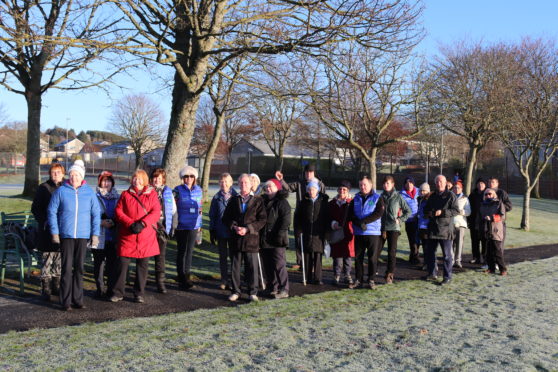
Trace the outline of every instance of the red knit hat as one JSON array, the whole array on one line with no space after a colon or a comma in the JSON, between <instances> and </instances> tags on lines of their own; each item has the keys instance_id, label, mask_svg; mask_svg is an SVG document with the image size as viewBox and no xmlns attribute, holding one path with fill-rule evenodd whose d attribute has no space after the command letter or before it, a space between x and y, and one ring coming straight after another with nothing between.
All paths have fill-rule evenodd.
<instances>
[{"instance_id":1,"label":"red knit hat","mask_svg":"<svg viewBox=\"0 0 558 372\"><path fill-rule=\"evenodd\" d=\"M107 178L112 182L112 187L116 186L115 185L115 181L113 177L113 174L109 171L104 171L100 173L98 177L98 186L101 187L101 184L104 179Z\"/></svg>"},{"instance_id":2,"label":"red knit hat","mask_svg":"<svg viewBox=\"0 0 558 372\"><path fill-rule=\"evenodd\" d=\"M278 191L282 190L282 186L280 181L274 178L270 179L266 182L270 182L274 183L277 188Z\"/></svg>"}]
</instances>

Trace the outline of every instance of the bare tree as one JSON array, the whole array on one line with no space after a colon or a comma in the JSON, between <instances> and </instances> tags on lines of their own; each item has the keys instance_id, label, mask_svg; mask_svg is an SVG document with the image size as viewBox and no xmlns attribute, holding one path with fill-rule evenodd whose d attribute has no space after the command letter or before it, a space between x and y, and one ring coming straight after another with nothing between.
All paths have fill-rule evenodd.
<instances>
[{"instance_id":1,"label":"bare tree","mask_svg":"<svg viewBox=\"0 0 558 372\"><path fill-rule=\"evenodd\" d=\"M33 196L38 186L39 179L40 143L40 126L42 102L42 95L49 89L53 88L74 90L99 85L111 79L114 74L125 68L116 55L104 59L107 52L117 45L121 45L127 43L120 32L115 29L119 19L112 14L108 14L101 9L105 0L78 1L56 0L46 2L36 1L14 1L0 2L0 84L8 90L24 96L27 102L27 120L28 124L24 195ZM90 68L90 64L95 61L103 61L102 72Z\"/></svg>"},{"instance_id":2,"label":"bare tree","mask_svg":"<svg viewBox=\"0 0 558 372\"><path fill-rule=\"evenodd\" d=\"M201 95L214 76L231 60L249 54L318 53L319 48L347 40L355 40L363 45L380 50L396 50L409 40L415 40L422 30L415 22L423 10L420 3L403 0L379 0L373 1L347 0L300 1L282 0L255 0L244 2L236 2L225 0L176 0L168 2L156 0L112 0L126 16L141 35L137 40L137 53L160 63L172 66L175 70L169 130L164 157L164 166L170 176L169 184L178 184L177 171L182 165L188 151L195 126L196 113ZM214 64L210 63L211 58L217 60Z\"/></svg>"},{"instance_id":3,"label":"bare tree","mask_svg":"<svg viewBox=\"0 0 558 372\"><path fill-rule=\"evenodd\" d=\"M532 190L538 182L542 173L558 149L558 51L553 42L525 39L516 50L516 55L520 56L520 60L522 68L520 78L516 81L515 88L516 98L510 106L509 115L509 124L499 130L499 136L509 151L524 181L523 209L521 223L521 228L529 232L530 227L530 199Z\"/></svg>"},{"instance_id":4,"label":"bare tree","mask_svg":"<svg viewBox=\"0 0 558 372\"><path fill-rule=\"evenodd\" d=\"M113 109L110 120L109 129L130 141L130 145L135 155L135 165L136 169L143 167L143 158L145 154L161 146L162 142L162 137L166 129L164 116L158 105L145 95L129 95L117 102Z\"/></svg>"}]
</instances>

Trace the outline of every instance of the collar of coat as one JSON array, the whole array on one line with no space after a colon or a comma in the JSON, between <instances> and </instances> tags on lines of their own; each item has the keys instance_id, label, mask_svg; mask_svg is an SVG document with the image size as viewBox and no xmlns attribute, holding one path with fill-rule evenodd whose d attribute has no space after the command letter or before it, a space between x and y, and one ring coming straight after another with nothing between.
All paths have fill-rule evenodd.
<instances>
[{"instance_id":1,"label":"collar of coat","mask_svg":"<svg viewBox=\"0 0 558 372\"><path fill-rule=\"evenodd\" d=\"M109 200L116 199L120 198L118 192L115 187L112 187L110 191L108 192L104 189L97 187L97 194L102 197Z\"/></svg>"},{"instance_id":2,"label":"collar of coat","mask_svg":"<svg viewBox=\"0 0 558 372\"><path fill-rule=\"evenodd\" d=\"M135 187L133 186L129 186L131 187L127 190L131 193L138 195L138 196L142 194L148 194L152 192L154 190L153 187L149 186L144 187L143 191L139 193L137 192Z\"/></svg>"}]
</instances>

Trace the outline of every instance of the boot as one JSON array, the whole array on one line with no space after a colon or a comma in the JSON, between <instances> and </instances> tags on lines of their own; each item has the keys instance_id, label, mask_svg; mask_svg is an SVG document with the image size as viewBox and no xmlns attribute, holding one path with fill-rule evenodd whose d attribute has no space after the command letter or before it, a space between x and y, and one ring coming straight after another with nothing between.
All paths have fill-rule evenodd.
<instances>
[{"instance_id":1,"label":"boot","mask_svg":"<svg viewBox=\"0 0 558 372\"><path fill-rule=\"evenodd\" d=\"M51 292L51 280L50 278L46 278L41 280L41 298L46 301L48 301L50 300Z\"/></svg>"},{"instance_id":2,"label":"boot","mask_svg":"<svg viewBox=\"0 0 558 372\"><path fill-rule=\"evenodd\" d=\"M60 291L60 277L53 277L52 280L52 294L56 296L58 296Z\"/></svg>"},{"instance_id":3,"label":"boot","mask_svg":"<svg viewBox=\"0 0 558 372\"><path fill-rule=\"evenodd\" d=\"M184 283L185 289L190 289L195 286L194 285L191 279L191 277L190 273L187 273L185 276L185 285Z\"/></svg>"},{"instance_id":4,"label":"boot","mask_svg":"<svg viewBox=\"0 0 558 372\"><path fill-rule=\"evenodd\" d=\"M164 272L162 273L157 273L156 276L156 280L157 290L159 293L166 294L167 292L166 287L164 282L165 278L165 274Z\"/></svg>"}]
</instances>

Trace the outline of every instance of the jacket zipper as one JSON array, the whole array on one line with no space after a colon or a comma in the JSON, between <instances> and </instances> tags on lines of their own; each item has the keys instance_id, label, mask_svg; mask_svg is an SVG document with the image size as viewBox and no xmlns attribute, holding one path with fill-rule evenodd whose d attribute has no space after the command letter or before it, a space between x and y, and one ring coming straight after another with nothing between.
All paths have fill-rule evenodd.
<instances>
[{"instance_id":1,"label":"jacket zipper","mask_svg":"<svg viewBox=\"0 0 558 372\"><path fill-rule=\"evenodd\" d=\"M78 189L76 189L75 192L75 198L76 206L75 211L74 230L74 239L78 238L77 237L77 231L78 213L79 204L78 201Z\"/></svg>"}]
</instances>

